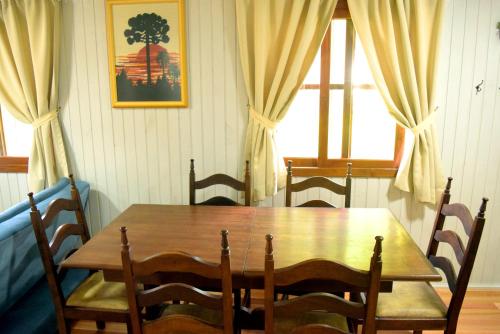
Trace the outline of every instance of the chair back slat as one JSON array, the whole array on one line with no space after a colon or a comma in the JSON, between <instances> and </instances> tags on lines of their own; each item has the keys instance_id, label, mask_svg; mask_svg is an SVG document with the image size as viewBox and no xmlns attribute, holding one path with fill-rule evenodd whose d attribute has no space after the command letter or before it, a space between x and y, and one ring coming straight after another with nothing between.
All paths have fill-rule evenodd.
<instances>
[{"instance_id":1,"label":"chair back slat","mask_svg":"<svg viewBox=\"0 0 500 334\"><path fill-rule=\"evenodd\" d=\"M351 185L352 169L352 163L347 163L347 169L345 185L339 184L325 177L319 176L314 176L292 184L292 161L288 161L286 186L285 195L285 205L290 208L291 202L292 192L298 192L314 188L323 188L339 195L344 195L344 207L350 207ZM311 200L296 206L301 207L335 207L334 205L323 200Z\"/></svg>"},{"instance_id":2,"label":"chair back slat","mask_svg":"<svg viewBox=\"0 0 500 334\"><path fill-rule=\"evenodd\" d=\"M139 292L137 298L138 305L141 307L156 305L160 304L167 300L180 300L202 306L211 309L222 309L222 296L212 294L183 283L169 283L158 287Z\"/></svg>"},{"instance_id":3,"label":"chair back slat","mask_svg":"<svg viewBox=\"0 0 500 334\"><path fill-rule=\"evenodd\" d=\"M49 247L52 255L56 255L59 250L61 246L68 237L73 236L80 236L84 233L81 226L76 224L64 224L59 226L53 236L49 244Z\"/></svg>"},{"instance_id":4,"label":"chair back slat","mask_svg":"<svg viewBox=\"0 0 500 334\"><path fill-rule=\"evenodd\" d=\"M177 332L188 333L216 333L233 334L233 309L230 255L227 230L221 231L221 261L219 265L182 252L160 253L140 261L132 260L131 255L131 248L128 242L127 227L121 227L122 249L122 259L124 278L126 285L131 321L131 326L133 334L146 333ZM210 328L201 319L187 315L166 315L152 321L143 322L142 307L160 304L164 302L176 300L184 301L221 312L223 316L223 324L214 325ZM221 281L222 289L222 296L215 296L183 282L170 282L154 287L146 285L140 291L139 284L148 281L148 276L156 276L163 273L167 275L171 273L188 273L211 279L217 279Z\"/></svg>"},{"instance_id":5,"label":"chair back slat","mask_svg":"<svg viewBox=\"0 0 500 334\"><path fill-rule=\"evenodd\" d=\"M445 274L449 288L452 293L455 292L456 288L457 275L453 265L449 259L445 257L441 256L430 256L429 259L433 266L442 270Z\"/></svg>"},{"instance_id":6,"label":"chair back slat","mask_svg":"<svg viewBox=\"0 0 500 334\"><path fill-rule=\"evenodd\" d=\"M241 191L245 191L245 186L244 182L242 182L228 175L224 174L215 174L203 179L195 182L195 189L203 189L210 186L218 184L221 185L225 185L231 187L236 190Z\"/></svg>"},{"instance_id":7,"label":"chair back slat","mask_svg":"<svg viewBox=\"0 0 500 334\"><path fill-rule=\"evenodd\" d=\"M243 191L245 196L245 206L250 206L251 198L251 183L249 167L249 161L246 161L245 174L244 181L240 181L233 177L226 174L218 173L197 181L194 166L194 159L191 159L190 166L190 205L204 205L233 206L240 205L238 202L224 196L217 196L198 203L196 201L196 190L203 189L211 186L220 185L228 186L238 191Z\"/></svg>"},{"instance_id":8,"label":"chair back slat","mask_svg":"<svg viewBox=\"0 0 500 334\"><path fill-rule=\"evenodd\" d=\"M316 187L323 188L338 194L345 195L346 190L345 186L340 185L336 183L325 177L315 176L316 177L311 177L299 182L292 184L291 189L292 192L296 192L305 190Z\"/></svg>"},{"instance_id":9,"label":"chair back slat","mask_svg":"<svg viewBox=\"0 0 500 334\"><path fill-rule=\"evenodd\" d=\"M296 297L287 301L276 302L274 306L274 314L277 316L297 316L313 310L319 310L331 313L336 313L345 315L354 319L363 319L365 311L364 305L360 303L348 301L333 294L325 293L310 293L308 294Z\"/></svg>"},{"instance_id":10,"label":"chair back slat","mask_svg":"<svg viewBox=\"0 0 500 334\"><path fill-rule=\"evenodd\" d=\"M53 222L57 215L62 211L75 211L78 209L77 204L73 199L66 199L60 198L54 200L49 204L45 213L42 217L42 220L44 228L48 228Z\"/></svg>"},{"instance_id":11,"label":"chair back slat","mask_svg":"<svg viewBox=\"0 0 500 334\"><path fill-rule=\"evenodd\" d=\"M298 282L313 279L338 281L342 283L348 283L361 288L367 288L369 285L369 277L368 272L351 268L342 264L322 259L310 259L285 268L275 269L274 274L274 285L277 287L291 285ZM332 277L333 272L336 274Z\"/></svg>"},{"instance_id":12,"label":"chair back slat","mask_svg":"<svg viewBox=\"0 0 500 334\"><path fill-rule=\"evenodd\" d=\"M457 260L460 265L462 265L464 259L465 253L465 247L461 239L455 231L449 230L439 230L435 232L435 237L434 237L437 241L442 242L449 244L452 248L455 254Z\"/></svg>"},{"instance_id":13,"label":"chair back slat","mask_svg":"<svg viewBox=\"0 0 500 334\"><path fill-rule=\"evenodd\" d=\"M473 218L468 208L464 204L460 203L455 203L451 204L444 204L441 210L441 213L446 216L454 216L458 218L462 224L466 233L468 237L470 237L473 224Z\"/></svg>"},{"instance_id":14,"label":"chair back slat","mask_svg":"<svg viewBox=\"0 0 500 334\"><path fill-rule=\"evenodd\" d=\"M136 276L148 276L162 272L183 272L190 273L212 279L221 279L221 269L219 264L206 261L204 259L182 252L173 252L171 253L167 253L157 254L140 261L132 261L132 265L133 271Z\"/></svg>"}]
</instances>

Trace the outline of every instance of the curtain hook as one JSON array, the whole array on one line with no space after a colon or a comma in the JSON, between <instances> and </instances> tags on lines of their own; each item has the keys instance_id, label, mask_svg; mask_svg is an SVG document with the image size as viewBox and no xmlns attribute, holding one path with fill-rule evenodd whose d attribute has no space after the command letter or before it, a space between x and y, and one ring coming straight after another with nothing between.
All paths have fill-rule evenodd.
<instances>
[{"instance_id":1,"label":"curtain hook","mask_svg":"<svg viewBox=\"0 0 500 334\"><path fill-rule=\"evenodd\" d=\"M484 80L480 80L482 81L477 85L475 87L476 91L476 95L480 92L482 91L482 85L484 84Z\"/></svg>"}]
</instances>

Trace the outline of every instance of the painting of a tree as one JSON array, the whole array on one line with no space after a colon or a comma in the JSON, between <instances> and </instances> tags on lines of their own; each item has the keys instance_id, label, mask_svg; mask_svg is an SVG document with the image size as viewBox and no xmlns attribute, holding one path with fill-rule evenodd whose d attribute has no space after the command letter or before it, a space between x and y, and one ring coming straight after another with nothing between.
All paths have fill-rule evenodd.
<instances>
[{"instance_id":1,"label":"painting of a tree","mask_svg":"<svg viewBox=\"0 0 500 334\"><path fill-rule=\"evenodd\" d=\"M184 7L184 0L106 0L108 13L107 20L109 48L110 69L113 107L187 107L187 94Z\"/></svg>"},{"instance_id":2,"label":"painting of a tree","mask_svg":"<svg viewBox=\"0 0 500 334\"><path fill-rule=\"evenodd\" d=\"M167 20L154 13L143 13L145 14L140 14L135 17L130 18L128 22L130 28L125 30L124 34L129 44L140 43L145 43L146 49L147 75L147 85L152 86L151 73L150 44L158 44L159 42L168 43L170 38L167 34L170 28L167 22Z\"/></svg>"}]
</instances>

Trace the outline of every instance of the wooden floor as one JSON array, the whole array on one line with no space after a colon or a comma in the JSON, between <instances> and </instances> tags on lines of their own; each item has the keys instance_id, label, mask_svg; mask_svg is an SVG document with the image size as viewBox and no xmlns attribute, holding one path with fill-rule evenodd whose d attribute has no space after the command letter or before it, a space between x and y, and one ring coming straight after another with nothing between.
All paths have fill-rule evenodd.
<instances>
[{"instance_id":1,"label":"wooden floor","mask_svg":"<svg viewBox=\"0 0 500 334\"><path fill-rule=\"evenodd\" d=\"M469 289L466 295L459 320L458 330L457 333L462 334L500 334L500 289L490 290ZM73 329L73 333L80 334L90 334L95 333L104 334L121 334L126 333L126 329L124 325L118 324L107 324L105 331L99 331L95 330L94 322L78 322ZM437 289L445 302L449 301L450 295L449 291L442 289ZM379 331L378 333L405 334L410 333L405 331ZM254 334L263 333L263 331L243 331L244 334ZM443 333L438 331L424 331L423 334L439 333ZM258 304L259 299L255 300Z\"/></svg>"}]
</instances>

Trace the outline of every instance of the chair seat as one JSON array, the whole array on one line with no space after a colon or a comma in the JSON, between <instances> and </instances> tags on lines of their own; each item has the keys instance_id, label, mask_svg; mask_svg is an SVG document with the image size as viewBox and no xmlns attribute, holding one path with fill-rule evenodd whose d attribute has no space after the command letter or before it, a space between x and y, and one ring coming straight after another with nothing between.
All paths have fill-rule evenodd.
<instances>
[{"instance_id":1,"label":"chair seat","mask_svg":"<svg viewBox=\"0 0 500 334\"><path fill-rule=\"evenodd\" d=\"M275 316L274 323L274 327L275 333L291 333L295 328L312 324L321 324L330 326L344 331L345 332L349 332L348 326L346 318L338 314L331 313L319 311L314 311L305 313L299 316Z\"/></svg>"},{"instance_id":2,"label":"chair seat","mask_svg":"<svg viewBox=\"0 0 500 334\"><path fill-rule=\"evenodd\" d=\"M378 299L377 310L376 314L377 318L430 319L446 319L447 307L443 302L435 290L429 283L423 282L394 282L392 293L380 293Z\"/></svg>"},{"instance_id":3,"label":"chair seat","mask_svg":"<svg viewBox=\"0 0 500 334\"><path fill-rule=\"evenodd\" d=\"M68 306L91 308L95 308L117 310L128 310L128 303L125 284L123 283L107 282L104 280L102 272L99 271L88 277L69 297L66 304Z\"/></svg>"},{"instance_id":4,"label":"chair seat","mask_svg":"<svg viewBox=\"0 0 500 334\"><path fill-rule=\"evenodd\" d=\"M163 311L161 315L163 317L167 316L180 315L184 315L189 316L206 323L212 325L223 326L223 313L220 311L210 309L193 304L169 304Z\"/></svg>"}]
</instances>

